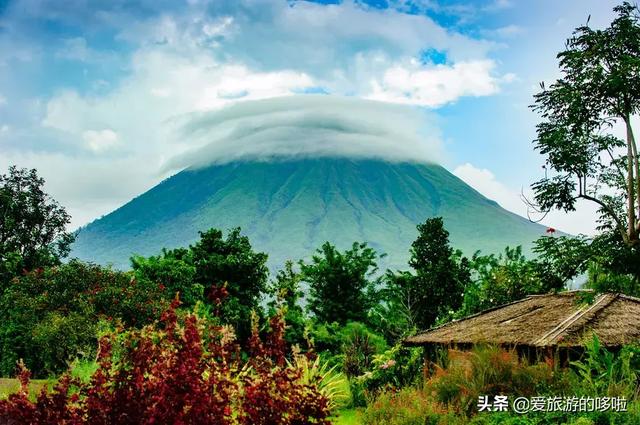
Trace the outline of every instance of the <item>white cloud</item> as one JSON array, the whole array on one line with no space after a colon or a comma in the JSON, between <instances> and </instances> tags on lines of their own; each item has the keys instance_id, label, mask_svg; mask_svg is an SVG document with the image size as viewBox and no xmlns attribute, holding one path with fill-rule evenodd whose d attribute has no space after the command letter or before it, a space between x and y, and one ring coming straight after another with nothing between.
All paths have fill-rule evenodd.
<instances>
[{"instance_id":1,"label":"white cloud","mask_svg":"<svg viewBox=\"0 0 640 425\"><path fill-rule=\"evenodd\" d=\"M595 233L597 214L597 208L591 203L582 200L577 203L576 211L569 213L565 213L561 211L552 211L543 218L540 214L528 214L528 208L522 197L522 189L518 191L497 180L493 173L489 170L475 167L468 162L455 168L452 173L486 197L495 201L504 208L519 215L536 221L542 219L540 223L571 234L584 234L591 235ZM526 198L532 199L531 191L527 189L524 190Z\"/></svg>"},{"instance_id":2,"label":"white cloud","mask_svg":"<svg viewBox=\"0 0 640 425\"><path fill-rule=\"evenodd\" d=\"M7 103L7 101L6 97L0 94L0 107L5 106Z\"/></svg>"},{"instance_id":3,"label":"white cloud","mask_svg":"<svg viewBox=\"0 0 640 425\"><path fill-rule=\"evenodd\" d=\"M384 86L387 75L398 67L405 67L418 85L410 93L428 92L424 78L450 70L442 76L446 81L435 81L446 85L443 100L434 101L417 97L409 100L391 93L378 97L382 100L430 106L438 106L466 95L478 96L495 93L499 89L500 79L490 74L494 65L485 56L498 45L492 42L467 36L443 27L427 16L401 12L401 6L382 9L370 8L350 0L335 4L323 5L311 2L256 2L252 0L240 0L222 7L217 16L208 16L203 4L195 3L182 14L162 15L121 28L120 38L145 47L163 45L163 50L195 55L206 53L221 62L243 66L254 71L269 72L288 71L306 75L332 94L367 96L372 94L372 81ZM446 54L448 64L442 71L418 64L421 53L430 48ZM463 77L465 86L456 90L449 78ZM482 81L492 86L490 91L483 90L477 86ZM474 82L465 72L480 73ZM233 89L232 96L241 92Z\"/></svg>"},{"instance_id":4,"label":"white cloud","mask_svg":"<svg viewBox=\"0 0 640 425\"><path fill-rule=\"evenodd\" d=\"M381 81L375 80L371 81L372 91L367 97L375 100L435 107L450 103L463 96L484 96L493 94L499 91L499 79L492 76L491 72L495 65L491 60L480 60L479 61L459 62L451 66L445 65L438 65L427 67L415 65L411 66L394 66L386 71Z\"/></svg>"},{"instance_id":5,"label":"white cloud","mask_svg":"<svg viewBox=\"0 0 640 425\"><path fill-rule=\"evenodd\" d=\"M353 98L319 95L300 95L250 102L243 102L215 111L189 115L180 119L178 138L190 140L192 145L200 145L169 161L166 167L171 170L192 166L202 166L242 159L271 159L275 157L318 157L337 156L363 158L380 158L393 161L437 162L443 157L439 133L435 130L429 115L415 108Z\"/></svg>"},{"instance_id":6,"label":"white cloud","mask_svg":"<svg viewBox=\"0 0 640 425\"><path fill-rule=\"evenodd\" d=\"M118 158L98 156L85 157L79 156L72 157L59 153L7 152L0 156L0 170L5 170L11 165L37 169L39 175L45 179L45 191L65 207L72 217L72 222L68 229L72 230L114 210L123 204L157 184L158 179L166 177L152 172L136 157L126 157Z\"/></svg>"},{"instance_id":7,"label":"white cloud","mask_svg":"<svg viewBox=\"0 0 640 425\"><path fill-rule=\"evenodd\" d=\"M90 150L96 153L100 153L114 148L119 145L119 141L118 134L114 131L110 129L104 129L102 130L87 130L82 133L82 137Z\"/></svg>"},{"instance_id":8,"label":"white cloud","mask_svg":"<svg viewBox=\"0 0 640 425\"><path fill-rule=\"evenodd\" d=\"M495 0L485 7L485 10L489 11L493 11L507 9L513 7L513 4L511 0Z\"/></svg>"}]
</instances>

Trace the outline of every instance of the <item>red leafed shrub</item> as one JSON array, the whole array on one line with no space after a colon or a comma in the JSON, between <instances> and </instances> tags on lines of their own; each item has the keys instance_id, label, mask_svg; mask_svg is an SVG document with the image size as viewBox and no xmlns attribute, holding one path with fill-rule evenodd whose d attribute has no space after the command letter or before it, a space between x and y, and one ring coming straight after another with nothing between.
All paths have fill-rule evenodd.
<instances>
[{"instance_id":1,"label":"red leafed shrub","mask_svg":"<svg viewBox=\"0 0 640 425\"><path fill-rule=\"evenodd\" d=\"M157 324L140 329L121 331L101 339L98 354L99 367L88 384L63 376L52 392L42 391L35 402L29 401L27 389L30 374L24 367L20 368L21 391L0 402L0 423L31 424L148 424L290 425L328 424L328 402L315 385L303 384L299 370L285 362L284 323L279 315L271 319L271 331L264 342L258 337L256 325L250 343L251 355L247 361L243 361L239 348L226 328L207 326L194 315L188 315L180 322L175 311L179 302L175 301Z\"/></svg>"}]
</instances>

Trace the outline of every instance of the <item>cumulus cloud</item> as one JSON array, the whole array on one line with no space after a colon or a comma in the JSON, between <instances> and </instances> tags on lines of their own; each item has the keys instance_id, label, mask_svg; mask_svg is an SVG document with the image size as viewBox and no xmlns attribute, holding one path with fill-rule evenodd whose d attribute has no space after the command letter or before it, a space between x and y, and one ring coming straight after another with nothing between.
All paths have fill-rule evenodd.
<instances>
[{"instance_id":1,"label":"cumulus cloud","mask_svg":"<svg viewBox=\"0 0 640 425\"><path fill-rule=\"evenodd\" d=\"M368 98L382 101L437 107L454 101L463 96L484 96L493 94L499 91L499 79L492 76L491 72L495 64L489 60L478 60L480 61L459 62L451 66L443 65L437 65L426 68L414 63L411 67L395 66L384 73L382 81L372 80L372 93L367 96Z\"/></svg>"},{"instance_id":2,"label":"cumulus cloud","mask_svg":"<svg viewBox=\"0 0 640 425\"><path fill-rule=\"evenodd\" d=\"M505 209L525 217L528 217L528 208L522 197L522 189L517 190L497 180L494 174L488 169L476 167L470 163L465 163L455 168L453 173L459 178L486 197L495 201ZM541 224L556 228L571 234L581 234L592 235L596 233L597 207L587 201L579 201L574 212L566 213L559 211L552 211L543 217L539 214L530 215L532 220L541 220ZM527 189L524 194L529 199L533 198L531 191Z\"/></svg>"},{"instance_id":3,"label":"cumulus cloud","mask_svg":"<svg viewBox=\"0 0 640 425\"><path fill-rule=\"evenodd\" d=\"M396 161L438 162L443 155L438 132L425 112L414 108L354 98L319 95L299 95L235 104L217 111L194 114L180 119L179 137L188 139L200 146L169 160L165 167L169 169L197 167L243 159L260 160L287 157L334 157L377 158Z\"/></svg>"}]
</instances>

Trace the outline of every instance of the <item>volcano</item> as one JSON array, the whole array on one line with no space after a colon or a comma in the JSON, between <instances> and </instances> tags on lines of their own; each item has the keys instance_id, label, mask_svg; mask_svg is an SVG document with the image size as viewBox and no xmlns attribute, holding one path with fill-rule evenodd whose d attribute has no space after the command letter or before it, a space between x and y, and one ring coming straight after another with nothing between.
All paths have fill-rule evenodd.
<instances>
[{"instance_id":1,"label":"volcano","mask_svg":"<svg viewBox=\"0 0 640 425\"><path fill-rule=\"evenodd\" d=\"M442 216L453 246L470 255L479 249L484 253L500 252L507 246L523 245L525 252L529 251L532 241L544 233L546 229L504 209L495 202L486 198L439 165L407 162L390 162L372 159L318 158L265 161L240 161L181 171L109 214L80 229L72 256L126 270L131 254L158 255L162 248L184 247L198 239L198 233L213 227L224 230L239 226L256 249L268 253L270 269L276 268L289 259L308 258L327 240L342 249L350 247L354 241L364 241L380 253L386 253L382 266L406 269L411 242L417 237L416 225L430 217Z\"/></svg>"}]
</instances>

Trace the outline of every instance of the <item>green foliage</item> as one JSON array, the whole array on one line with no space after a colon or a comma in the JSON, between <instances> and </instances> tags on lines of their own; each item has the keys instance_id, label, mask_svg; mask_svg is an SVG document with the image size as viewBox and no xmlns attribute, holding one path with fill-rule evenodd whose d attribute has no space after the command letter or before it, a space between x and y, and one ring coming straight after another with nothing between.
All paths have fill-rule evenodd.
<instances>
[{"instance_id":1,"label":"green foliage","mask_svg":"<svg viewBox=\"0 0 640 425\"><path fill-rule=\"evenodd\" d=\"M61 259L67 256L70 250L70 246L74 239L73 235L64 230L71 219L65 209L43 192L44 180L38 176L36 170L19 169L11 165L8 174L0 174L0 293L4 288L9 280L24 269L31 270L41 267L59 264Z\"/></svg>"},{"instance_id":2,"label":"green foliage","mask_svg":"<svg viewBox=\"0 0 640 425\"><path fill-rule=\"evenodd\" d=\"M626 346L616 355L602 347L598 338L594 333L592 340L585 347L585 354L582 359L571 363L579 378L580 385L577 389L581 395L590 396L619 396L632 399L640 395L640 346Z\"/></svg>"},{"instance_id":3,"label":"green foliage","mask_svg":"<svg viewBox=\"0 0 640 425\"><path fill-rule=\"evenodd\" d=\"M350 322L343 326L335 323L329 324L316 324L311 328L310 333L314 349L333 365L339 365L341 369L345 369L345 360L347 356L351 357L347 362L349 369L361 371L367 369L371 364L374 355L383 352L387 347L385 339L371 330L364 324L357 322Z\"/></svg>"},{"instance_id":4,"label":"green foliage","mask_svg":"<svg viewBox=\"0 0 640 425\"><path fill-rule=\"evenodd\" d=\"M5 376L13 374L18 359L22 358L37 377L63 372L75 358L88 358L95 352L99 318L117 319L126 326L143 325L154 320L165 305L163 293L157 285L146 282L138 282L129 274L73 260L69 263L28 273L13 279L0 298L0 314L3 319L0 328L0 374Z\"/></svg>"},{"instance_id":5,"label":"green foliage","mask_svg":"<svg viewBox=\"0 0 640 425\"><path fill-rule=\"evenodd\" d=\"M174 298L177 294L184 306L193 306L197 302L204 299L204 288L202 284L195 282L196 269L189 257L191 254L189 250L181 248L171 250L163 250L161 255L146 258L141 256L133 256L131 259L131 267L137 279L142 280L146 279L161 285L166 288L167 297Z\"/></svg>"},{"instance_id":6,"label":"green foliage","mask_svg":"<svg viewBox=\"0 0 640 425\"><path fill-rule=\"evenodd\" d=\"M190 246L193 264L196 270L195 281L205 287L205 295L215 304L221 297L225 301L220 303L220 316L224 322L234 326L241 340L249 336L251 317L251 312L260 310L260 300L267 287L268 270L266 266L267 254L254 252L248 238L240 234L240 228L230 230L225 240L220 230L214 229L200 233L200 239L195 245ZM223 296L219 291L224 288Z\"/></svg>"},{"instance_id":7,"label":"green foliage","mask_svg":"<svg viewBox=\"0 0 640 425\"><path fill-rule=\"evenodd\" d=\"M441 217L427 219L425 223L416 226L420 236L412 243L410 265L416 273L405 272L387 273L387 290L385 294L391 309L396 309L402 312L407 321L406 326L410 328L426 329L433 325L439 318L449 316L462 305L464 291L470 280L469 261L458 251L454 251L449 244L449 234L445 228Z\"/></svg>"},{"instance_id":8,"label":"green foliage","mask_svg":"<svg viewBox=\"0 0 640 425\"><path fill-rule=\"evenodd\" d=\"M530 294L542 292L541 284L536 263L525 258L520 247L512 248L507 247L503 253L497 256L492 254L483 256L478 253L473 256L470 262L470 267L472 271L472 281L465 290L463 306L456 314L457 317L463 317L493 307L521 299Z\"/></svg>"},{"instance_id":9,"label":"green foliage","mask_svg":"<svg viewBox=\"0 0 640 425\"><path fill-rule=\"evenodd\" d=\"M376 425L380 424L395 425L414 425L461 424L466 423L461 419L456 419L454 415L438 406L425 392L420 389L413 387L409 387L403 389L398 392L387 392L382 394L371 403L364 412L362 420L363 425Z\"/></svg>"},{"instance_id":10,"label":"green foliage","mask_svg":"<svg viewBox=\"0 0 640 425\"><path fill-rule=\"evenodd\" d=\"M371 370L363 375L363 383L369 397L374 396L385 390L397 390L421 383L424 361L422 348L406 347L400 344L397 344L383 353L375 355L372 364Z\"/></svg>"},{"instance_id":11,"label":"green foliage","mask_svg":"<svg viewBox=\"0 0 640 425\"><path fill-rule=\"evenodd\" d=\"M290 367L299 370L301 374L299 381L302 385L315 385L320 393L326 398L328 407L331 411L348 406L351 401L351 396L349 386L349 382L346 376L337 370L337 366L330 366L318 356L312 361L306 355L295 355L293 364L289 363Z\"/></svg>"},{"instance_id":12,"label":"green foliage","mask_svg":"<svg viewBox=\"0 0 640 425\"><path fill-rule=\"evenodd\" d=\"M386 348L385 342L380 336L373 333L362 324L351 322L342 333L343 335L342 349L343 361L343 370L349 378L355 377L363 374L370 369L373 365L374 356Z\"/></svg>"},{"instance_id":13,"label":"green foliage","mask_svg":"<svg viewBox=\"0 0 640 425\"><path fill-rule=\"evenodd\" d=\"M284 268L277 273L275 279L271 284L270 293L276 298L268 303L270 308L269 315L272 316L277 311L284 311L284 319L287 325L285 333L285 340L290 345L297 345L301 347L307 345L307 324L308 320L300 303L304 294L300 288L301 274L295 271L293 262L287 261Z\"/></svg>"},{"instance_id":14,"label":"green foliage","mask_svg":"<svg viewBox=\"0 0 640 425\"><path fill-rule=\"evenodd\" d=\"M375 281L371 280L372 275L377 271L377 253L365 243L354 243L351 249L341 252L327 241L322 246L312 258L310 264L300 260L302 279L309 284L308 308L314 315L318 322L344 324L350 321L366 322L369 310L376 304Z\"/></svg>"},{"instance_id":15,"label":"green foliage","mask_svg":"<svg viewBox=\"0 0 640 425\"><path fill-rule=\"evenodd\" d=\"M637 411L623 412L593 412L587 413L565 412L531 412L525 415L519 415L514 413L498 412L482 413L472 418L464 424L475 425L579 425L634 425L639 423L640 417Z\"/></svg>"},{"instance_id":16,"label":"green foliage","mask_svg":"<svg viewBox=\"0 0 640 425\"><path fill-rule=\"evenodd\" d=\"M553 209L573 211L578 199L584 199L598 205L600 215L600 230L624 243L628 247L638 246L638 216L640 212L640 163L630 117L640 111L640 20L637 7L626 2L613 9L617 15L608 28L595 30L586 25L579 27L567 41L565 50L558 54L561 77L547 88L541 83L542 91L536 95L534 109L541 114L543 121L537 127L536 149L547 158L547 163L555 173L533 184L535 200L542 211ZM616 120L623 122L626 128L626 139L622 140L608 133Z\"/></svg>"},{"instance_id":17,"label":"green foliage","mask_svg":"<svg viewBox=\"0 0 640 425\"><path fill-rule=\"evenodd\" d=\"M616 292L638 297L640 294L640 286L638 281L635 276L627 275L622 275L614 273L606 269L598 263L590 263L588 270L588 279L585 286L599 293L612 292Z\"/></svg>"},{"instance_id":18,"label":"green foliage","mask_svg":"<svg viewBox=\"0 0 640 425\"><path fill-rule=\"evenodd\" d=\"M548 236L542 237L535 241L534 246L534 251L539 257L533 262L540 279L540 287L537 293L543 293L551 291L556 291L564 289L567 282L586 271L589 263L593 256L593 248L590 244L590 240L586 237L582 235L576 237L558 236Z\"/></svg>"},{"instance_id":19,"label":"green foliage","mask_svg":"<svg viewBox=\"0 0 640 425\"><path fill-rule=\"evenodd\" d=\"M91 380L91 378L97 370L99 366L97 362L93 360L83 359L77 359L70 365L69 372L71 376L78 379L82 382L87 383Z\"/></svg>"},{"instance_id":20,"label":"green foliage","mask_svg":"<svg viewBox=\"0 0 640 425\"><path fill-rule=\"evenodd\" d=\"M253 250L248 237L241 235L239 227L229 231L225 239L221 230L213 229L200 233L200 240L186 249L163 250L160 256L147 258L135 257L131 260L134 273L141 279L159 284L171 294L180 293L181 301L184 297L187 306L195 305L198 301L205 301L211 305L222 322L233 326L241 340L246 340L250 333L252 311L261 312L260 301L267 288L268 271L266 267L267 255Z\"/></svg>"}]
</instances>

